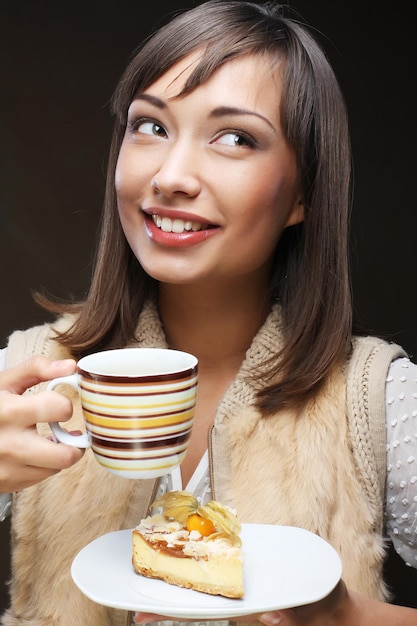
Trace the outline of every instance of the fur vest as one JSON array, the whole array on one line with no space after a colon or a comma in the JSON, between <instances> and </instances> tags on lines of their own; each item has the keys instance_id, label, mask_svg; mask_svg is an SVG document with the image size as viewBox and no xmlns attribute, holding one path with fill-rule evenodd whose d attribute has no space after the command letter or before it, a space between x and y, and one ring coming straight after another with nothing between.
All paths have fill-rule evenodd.
<instances>
[{"instance_id":1,"label":"fur vest","mask_svg":"<svg viewBox=\"0 0 417 626\"><path fill-rule=\"evenodd\" d=\"M350 588L372 597L387 599L387 593L381 576L384 556L383 513L385 478L385 379L390 360L404 354L400 347L369 337L354 340L351 356L344 368L334 372L323 389L300 415L288 410L262 420L253 405L257 388L247 375L277 351L280 344L280 314L276 306L254 339L238 374L219 405L208 443L213 497L236 508L241 522L283 524L303 527L320 535L334 546L342 558L344 579ZM96 537L115 530L134 527L146 513L158 485L155 480L134 481L118 477L104 471L88 449L80 462L47 480L14 495L12 526L12 555L11 606L1 619L3 626L61 626L70 624L88 626L126 626L130 619L126 612L98 605L86 598L72 582L70 571L71 563L77 552ZM52 327L47 325L13 333L8 344L7 366L11 367L36 353L60 359L69 355L54 339L55 331L67 327L71 321L64 317ZM166 340L155 308L149 304L141 314L135 345L146 347L166 347ZM66 428L82 428L82 418L77 395L73 392L74 414ZM37 393L45 387L41 383L26 393ZM38 430L49 437L49 426L41 425Z\"/></svg>"}]
</instances>

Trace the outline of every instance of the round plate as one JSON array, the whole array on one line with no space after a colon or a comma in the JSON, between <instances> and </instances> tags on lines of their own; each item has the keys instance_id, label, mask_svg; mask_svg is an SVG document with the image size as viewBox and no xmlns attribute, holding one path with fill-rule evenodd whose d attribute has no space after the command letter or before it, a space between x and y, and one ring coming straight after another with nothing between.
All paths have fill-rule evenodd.
<instances>
[{"instance_id":1,"label":"round plate","mask_svg":"<svg viewBox=\"0 0 417 626\"><path fill-rule=\"evenodd\" d=\"M153 613L169 617L200 620L217 618L221 619L304 605L322 599L334 589L341 576L341 561L336 551L325 541L316 535L303 529L289 526L242 524L241 535L244 553L244 598L236 600L207 594L175 586L159 580L144 577L135 573L132 566L132 529L115 532L97 538L80 551L73 561L71 572L75 584L89 599L106 606L141 612Z\"/></svg>"}]
</instances>

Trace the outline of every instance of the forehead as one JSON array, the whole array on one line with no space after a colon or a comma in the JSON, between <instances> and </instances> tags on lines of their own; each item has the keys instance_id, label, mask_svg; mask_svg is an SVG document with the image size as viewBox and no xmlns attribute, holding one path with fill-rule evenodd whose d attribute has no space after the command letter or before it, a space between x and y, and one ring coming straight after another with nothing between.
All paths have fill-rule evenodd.
<instances>
[{"instance_id":1,"label":"forehead","mask_svg":"<svg viewBox=\"0 0 417 626\"><path fill-rule=\"evenodd\" d=\"M276 60L267 55L246 54L227 61L218 68L203 82L198 85L193 91L200 90L210 93L223 92L223 96L245 96L249 100L257 100L266 96L275 100L275 104L279 103L282 85L283 63ZM204 51L199 50L188 55L179 61L146 89L144 93L150 93L157 94L167 100L172 100L183 96L182 92L188 79L194 71L201 60Z\"/></svg>"}]
</instances>

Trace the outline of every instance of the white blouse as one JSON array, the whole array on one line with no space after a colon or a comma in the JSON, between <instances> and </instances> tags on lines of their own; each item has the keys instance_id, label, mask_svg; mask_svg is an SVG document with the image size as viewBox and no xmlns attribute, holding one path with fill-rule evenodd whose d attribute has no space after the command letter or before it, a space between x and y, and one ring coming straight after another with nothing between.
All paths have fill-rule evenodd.
<instances>
[{"instance_id":1,"label":"white blouse","mask_svg":"<svg viewBox=\"0 0 417 626\"><path fill-rule=\"evenodd\" d=\"M386 387L387 448L386 519L387 531L392 540L395 549L407 564L417 568L417 365L413 363L407 358L400 358L392 363L388 373Z\"/></svg>"},{"instance_id":2,"label":"white blouse","mask_svg":"<svg viewBox=\"0 0 417 626\"><path fill-rule=\"evenodd\" d=\"M412 363L408 358L404 357L391 362L386 383L387 456L387 482L385 511L387 532L392 541L396 551L408 565L417 568L417 364ZM210 499L210 490L207 452L202 458L189 483L183 488L179 469L161 480L160 492L185 488L196 496L203 503ZM0 521L6 517L10 504L10 495L0 493ZM0 353L0 371L5 368L5 348Z\"/></svg>"}]
</instances>

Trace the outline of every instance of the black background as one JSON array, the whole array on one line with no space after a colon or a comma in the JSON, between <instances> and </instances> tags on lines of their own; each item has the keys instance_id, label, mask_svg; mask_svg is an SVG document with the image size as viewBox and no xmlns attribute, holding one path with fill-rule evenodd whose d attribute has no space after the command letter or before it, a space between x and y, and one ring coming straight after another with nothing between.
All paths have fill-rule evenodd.
<instances>
[{"instance_id":1,"label":"black background","mask_svg":"<svg viewBox=\"0 0 417 626\"><path fill-rule=\"evenodd\" d=\"M198 2L155 0L150 5L134 0L69 2L2 0L0 16L0 346L5 345L9 332L49 319L32 303L31 290L44 289L59 297L82 297L87 289L105 181L105 171L111 128L108 103L118 78L139 41L169 13ZM339 77L349 110L355 169L355 199L352 220L352 272L355 309L371 332L402 344L414 359L417 354L417 326L415 322L416 230L416 98L417 54L413 15L414 1L387 4L377 1L295 0L289 3L315 28ZM0 581L5 580L8 572L7 543L9 526L7 522L0 526ZM416 572L408 572L414 586L397 595L397 600L415 604ZM395 563L390 574L395 583L403 574L402 564ZM1 607L7 603L0 596Z\"/></svg>"}]
</instances>

